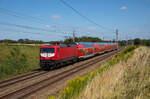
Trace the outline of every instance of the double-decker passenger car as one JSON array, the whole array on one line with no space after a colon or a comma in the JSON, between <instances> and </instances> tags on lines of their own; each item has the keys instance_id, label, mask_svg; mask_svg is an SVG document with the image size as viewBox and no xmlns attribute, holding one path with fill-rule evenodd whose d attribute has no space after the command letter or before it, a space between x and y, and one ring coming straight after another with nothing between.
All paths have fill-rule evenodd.
<instances>
[{"instance_id":1,"label":"double-decker passenger car","mask_svg":"<svg viewBox=\"0 0 150 99\"><path fill-rule=\"evenodd\" d=\"M80 42L76 43L76 45L78 49L78 58L85 58L90 57L94 55L94 44L90 42Z\"/></svg>"}]
</instances>

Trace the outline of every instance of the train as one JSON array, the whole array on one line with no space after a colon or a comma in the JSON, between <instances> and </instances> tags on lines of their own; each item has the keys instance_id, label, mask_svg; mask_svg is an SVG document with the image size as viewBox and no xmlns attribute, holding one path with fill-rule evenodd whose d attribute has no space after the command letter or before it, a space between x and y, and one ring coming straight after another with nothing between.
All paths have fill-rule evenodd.
<instances>
[{"instance_id":1,"label":"train","mask_svg":"<svg viewBox=\"0 0 150 99\"><path fill-rule=\"evenodd\" d=\"M108 52L108 51L117 50L118 46L118 44L116 43L105 43L93 42L95 43L91 42L76 42L73 44L67 44L51 45L46 45L40 46L40 67L44 69L53 69L57 67L59 67L65 64L74 63L80 60L82 60L92 57L101 53Z\"/></svg>"}]
</instances>

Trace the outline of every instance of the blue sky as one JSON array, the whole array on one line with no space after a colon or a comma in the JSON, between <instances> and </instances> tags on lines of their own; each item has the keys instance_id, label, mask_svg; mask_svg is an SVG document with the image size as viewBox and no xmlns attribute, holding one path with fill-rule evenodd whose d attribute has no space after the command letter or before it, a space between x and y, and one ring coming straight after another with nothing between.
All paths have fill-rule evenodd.
<instances>
[{"instance_id":1,"label":"blue sky","mask_svg":"<svg viewBox=\"0 0 150 99\"><path fill-rule=\"evenodd\" d=\"M67 37L72 35L73 30L75 30L77 36L90 36L102 38L109 40L115 39L115 28L119 29L119 39L130 39L139 38L150 39L150 0L63 0L81 13L98 24L107 28L102 28L95 25L89 22L80 16L71 9L67 7L59 0L0 0L0 39L12 39L16 40L21 38L25 39L25 38L38 40L49 41L58 40L62 40Z\"/></svg>"}]
</instances>

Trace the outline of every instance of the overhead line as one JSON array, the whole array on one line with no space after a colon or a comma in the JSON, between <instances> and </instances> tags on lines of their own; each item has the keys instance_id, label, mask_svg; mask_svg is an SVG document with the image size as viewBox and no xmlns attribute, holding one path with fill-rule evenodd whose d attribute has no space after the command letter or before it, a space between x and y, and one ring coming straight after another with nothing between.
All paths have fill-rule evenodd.
<instances>
[{"instance_id":1,"label":"overhead line","mask_svg":"<svg viewBox=\"0 0 150 99\"><path fill-rule=\"evenodd\" d=\"M4 29L5 28L1 29L0 30L3 31L4 30L6 33L6 31L17 32L15 33L19 32L31 34L35 34L42 35L54 36L58 36L58 35L57 33L57 35L51 34L45 34L37 32L32 32L24 31L20 30L22 31L18 30L16 30L8 28L6 28ZM61 36L63 35L59 35L60 36Z\"/></svg>"},{"instance_id":2,"label":"overhead line","mask_svg":"<svg viewBox=\"0 0 150 99\"><path fill-rule=\"evenodd\" d=\"M48 32L62 33L64 32L60 32L55 30L49 30L36 27L29 26L23 25L15 24L4 22L0 22L0 25L4 25L16 27L28 29L37 30Z\"/></svg>"},{"instance_id":3,"label":"overhead line","mask_svg":"<svg viewBox=\"0 0 150 99\"><path fill-rule=\"evenodd\" d=\"M21 18L27 20L29 20L25 17L27 17L33 20L33 22L34 22L44 25L49 25L53 28L54 28L58 25L50 25L50 24L46 22L48 21L40 18L39 18L29 15L28 15L18 12L12 10L6 9L0 7L0 11L1 10L6 12L3 13L14 17ZM62 26L61 24L60 26Z\"/></svg>"},{"instance_id":4,"label":"overhead line","mask_svg":"<svg viewBox=\"0 0 150 99\"><path fill-rule=\"evenodd\" d=\"M84 15L70 5L63 0L60 0L64 5L71 9L80 16L89 22L99 27L100 28L104 28L110 30L114 30L109 28L108 28L101 25L92 20L88 17Z\"/></svg>"},{"instance_id":5,"label":"overhead line","mask_svg":"<svg viewBox=\"0 0 150 99\"><path fill-rule=\"evenodd\" d=\"M36 21L38 21L36 20L41 21L38 23L42 24L44 23L44 25L47 25L43 22L45 21L46 22L45 20L29 15L28 15L21 13L11 10L2 8L0 8L1 10L6 11L8 12L5 12L9 15L16 17L20 17L24 18L22 17L27 17L32 19ZM25 18L25 19L26 19L27 18Z\"/></svg>"}]
</instances>

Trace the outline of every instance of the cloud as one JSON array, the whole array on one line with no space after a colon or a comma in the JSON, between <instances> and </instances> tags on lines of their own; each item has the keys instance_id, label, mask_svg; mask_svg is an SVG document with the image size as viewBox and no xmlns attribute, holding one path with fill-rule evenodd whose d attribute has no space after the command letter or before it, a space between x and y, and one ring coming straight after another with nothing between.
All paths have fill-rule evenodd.
<instances>
[{"instance_id":1,"label":"cloud","mask_svg":"<svg viewBox=\"0 0 150 99\"><path fill-rule=\"evenodd\" d=\"M126 10L128 8L125 6L123 6L119 9L122 10Z\"/></svg>"},{"instance_id":2,"label":"cloud","mask_svg":"<svg viewBox=\"0 0 150 99\"><path fill-rule=\"evenodd\" d=\"M49 25L48 25L44 25L48 28L52 27Z\"/></svg>"},{"instance_id":3,"label":"cloud","mask_svg":"<svg viewBox=\"0 0 150 99\"><path fill-rule=\"evenodd\" d=\"M54 19L58 19L62 18L62 16L55 14L54 14L50 17Z\"/></svg>"},{"instance_id":4,"label":"cloud","mask_svg":"<svg viewBox=\"0 0 150 99\"><path fill-rule=\"evenodd\" d=\"M88 30L96 30L98 28L94 27L88 27Z\"/></svg>"},{"instance_id":5,"label":"cloud","mask_svg":"<svg viewBox=\"0 0 150 99\"><path fill-rule=\"evenodd\" d=\"M64 26L60 25L47 25L49 24L45 25L45 27L50 28L64 28Z\"/></svg>"}]
</instances>

